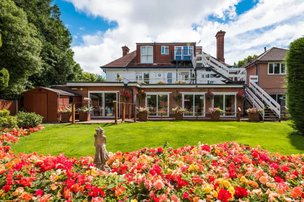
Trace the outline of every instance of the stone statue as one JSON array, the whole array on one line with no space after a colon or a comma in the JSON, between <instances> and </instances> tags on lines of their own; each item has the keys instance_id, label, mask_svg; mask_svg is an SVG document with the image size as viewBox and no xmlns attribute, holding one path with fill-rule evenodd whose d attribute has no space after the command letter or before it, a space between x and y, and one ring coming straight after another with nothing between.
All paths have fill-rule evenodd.
<instances>
[{"instance_id":1,"label":"stone statue","mask_svg":"<svg viewBox=\"0 0 304 202\"><path fill-rule=\"evenodd\" d=\"M106 149L106 137L104 134L104 130L100 127L96 129L96 134L94 135L95 139L95 143L94 143L96 151L95 155L94 162L97 168L98 168L105 171L109 171L111 170L109 166L106 163L109 158L108 153Z\"/></svg>"}]
</instances>

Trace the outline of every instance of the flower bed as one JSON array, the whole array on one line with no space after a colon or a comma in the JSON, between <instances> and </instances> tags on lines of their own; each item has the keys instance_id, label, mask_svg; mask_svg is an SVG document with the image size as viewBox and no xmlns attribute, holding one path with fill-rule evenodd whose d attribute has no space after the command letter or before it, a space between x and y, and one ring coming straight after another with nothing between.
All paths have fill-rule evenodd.
<instances>
[{"instance_id":1,"label":"flower bed","mask_svg":"<svg viewBox=\"0 0 304 202\"><path fill-rule=\"evenodd\" d=\"M113 171L109 172L100 171L93 166L93 157L83 157L79 159L68 158L63 155L55 156L46 156L34 154L14 154L4 140L9 133L13 137L10 143L14 143L19 136L28 135L28 130L24 135L22 130L15 130L11 132L6 132L1 134L0 161L0 200L49 201L64 199L71 201L79 201L83 200L92 201L142 201L146 199L150 201L197 201L204 199L211 201L220 200L224 202L233 200L242 201L265 201L269 200L290 201L300 201L303 196L304 155L297 155L285 156L277 154L271 154L259 148L253 148L235 143L227 143L215 145L208 145L188 146L176 149L166 148L149 149L145 148L138 151L124 153L118 152L112 155L107 162Z\"/></svg>"}]
</instances>

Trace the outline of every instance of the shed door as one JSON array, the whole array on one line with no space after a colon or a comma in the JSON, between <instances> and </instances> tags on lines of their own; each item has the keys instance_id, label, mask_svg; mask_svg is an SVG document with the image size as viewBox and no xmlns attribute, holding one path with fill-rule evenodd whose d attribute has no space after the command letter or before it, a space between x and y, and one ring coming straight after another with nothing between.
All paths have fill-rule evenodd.
<instances>
[{"instance_id":1,"label":"shed door","mask_svg":"<svg viewBox=\"0 0 304 202\"><path fill-rule=\"evenodd\" d=\"M48 106L47 98L47 94L43 93L38 93L40 94L34 94L34 103L35 101L34 108L34 112L44 117L43 122L48 121L47 118L47 104Z\"/></svg>"}]
</instances>

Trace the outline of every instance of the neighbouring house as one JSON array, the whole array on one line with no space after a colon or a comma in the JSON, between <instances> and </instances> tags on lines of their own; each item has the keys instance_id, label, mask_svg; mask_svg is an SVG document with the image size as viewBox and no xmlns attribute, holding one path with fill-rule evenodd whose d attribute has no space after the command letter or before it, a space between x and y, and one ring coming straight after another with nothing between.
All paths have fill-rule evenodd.
<instances>
[{"instance_id":1,"label":"neighbouring house","mask_svg":"<svg viewBox=\"0 0 304 202\"><path fill-rule=\"evenodd\" d=\"M101 83L74 82L70 82L64 85L57 85L52 88L59 89L79 95L82 105L87 105L89 100L94 109L91 113L92 118L114 118L114 101L119 101L118 112L120 116L122 112L122 102L128 103L125 109L127 116L133 117L135 113L135 106L140 106L149 108L149 112L148 116L150 120L162 118L166 117L170 118L174 117L173 107L179 106L185 109L183 115L184 119L206 119L209 115L209 108L219 108L223 110L221 117L224 120L234 120L237 116L237 109L242 108L242 115L245 111L245 99L252 106L263 110L260 110L261 115L264 120L279 120L281 117L281 112L280 105L267 93L267 89L255 82L249 82L248 76L252 72L251 67L241 68L235 68L226 64L224 54L224 41L225 31L219 31L216 35L216 58L204 52L202 46L197 46L195 42L136 43L136 50L132 51L126 46L122 46L122 56L119 58L101 67L106 74L106 81Z\"/></svg>"}]
</instances>

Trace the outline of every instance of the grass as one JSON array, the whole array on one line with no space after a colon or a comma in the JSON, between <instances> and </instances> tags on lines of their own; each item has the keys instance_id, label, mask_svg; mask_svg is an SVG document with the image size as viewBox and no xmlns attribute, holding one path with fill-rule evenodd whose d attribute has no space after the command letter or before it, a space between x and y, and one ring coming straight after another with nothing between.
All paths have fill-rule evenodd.
<instances>
[{"instance_id":1,"label":"grass","mask_svg":"<svg viewBox=\"0 0 304 202\"><path fill-rule=\"evenodd\" d=\"M139 149L145 147L154 147L163 146L167 141L171 147L180 147L186 145L196 145L198 142L212 144L220 143L228 141L235 141L239 143L247 144L254 147L258 145L272 152L277 152L284 154L304 153L304 137L295 133L290 125L291 122L271 122L259 123L237 122L209 122L189 121L167 122L127 123L118 125L106 124L98 124L86 125L78 124L74 125L66 124L45 125L45 129L26 137L22 137L17 144L13 146L14 151L28 153L35 151L42 154L51 154L56 155L62 153L68 156L72 156L76 157L94 154L94 137L95 129L99 126L104 128L107 139L107 149L112 152L121 151L130 151Z\"/></svg>"}]
</instances>

